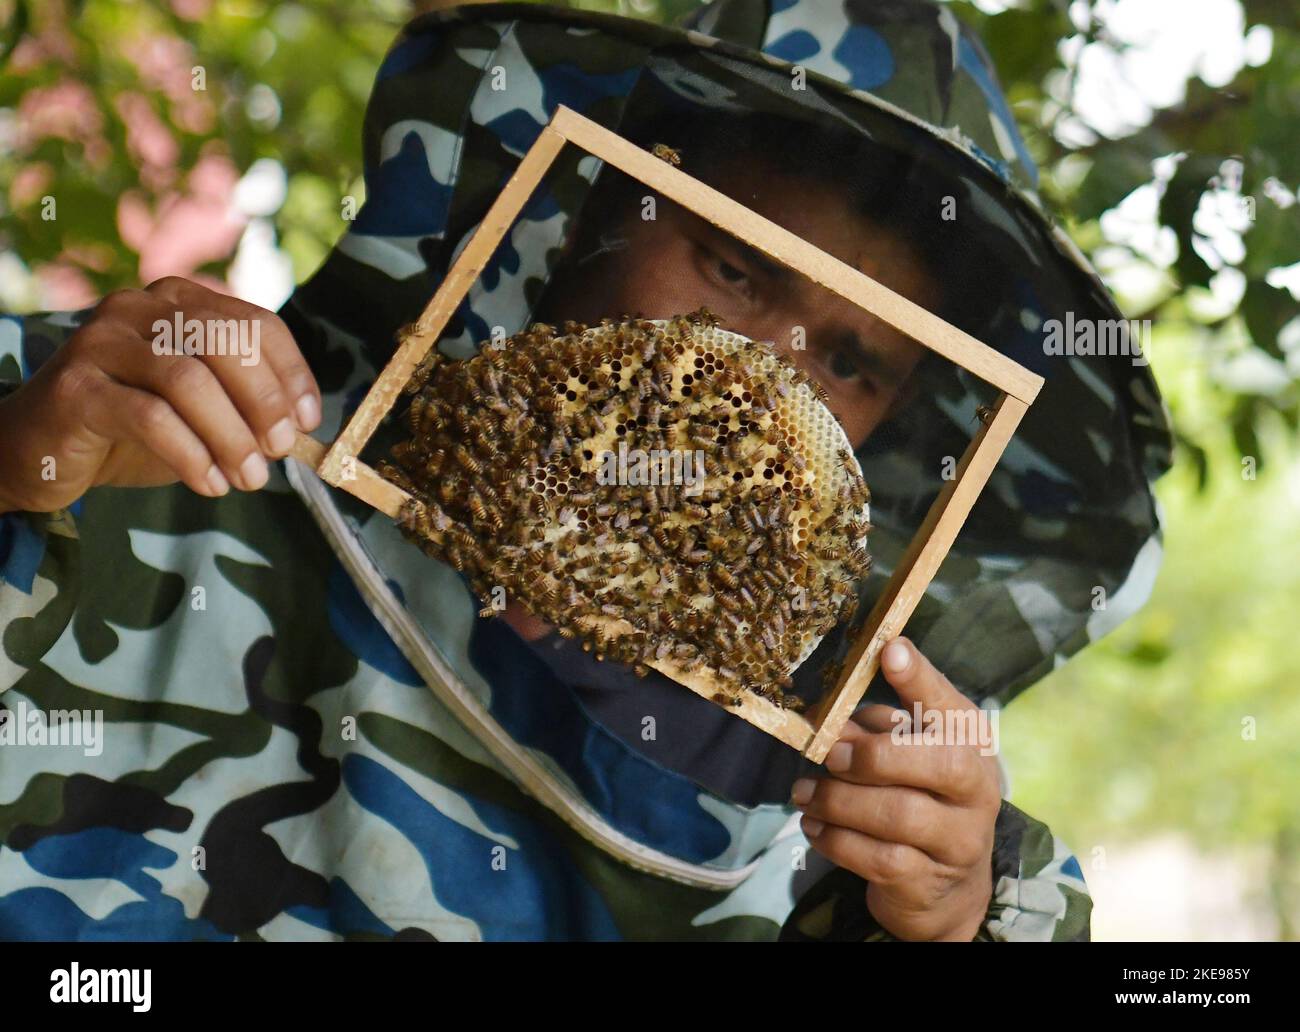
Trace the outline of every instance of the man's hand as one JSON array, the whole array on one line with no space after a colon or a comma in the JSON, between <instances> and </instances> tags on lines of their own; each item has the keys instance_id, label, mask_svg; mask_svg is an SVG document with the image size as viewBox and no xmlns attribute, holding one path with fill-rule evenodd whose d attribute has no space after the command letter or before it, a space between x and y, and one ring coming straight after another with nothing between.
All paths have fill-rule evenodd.
<instances>
[{"instance_id":1,"label":"man's hand","mask_svg":"<svg viewBox=\"0 0 1300 1032\"><path fill-rule=\"evenodd\" d=\"M979 744L990 740L987 716L951 685L907 639L898 638L885 648L880 665L908 711L880 705L864 707L847 726L824 763L834 777L798 781L791 799L805 814L801 827L816 850L838 865L853 871L869 882L866 905L879 924L898 938L972 940L981 927L992 895L992 856L995 821L1000 807L999 773L994 755ZM965 729L964 744L954 744L945 733L940 742L925 743L910 719L912 705L921 703L924 726L937 719L947 728L951 712Z\"/></svg>"},{"instance_id":2,"label":"man's hand","mask_svg":"<svg viewBox=\"0 0 1300 1032\"><path fill-rule=\"evenodd\" d=\"M69 504L94 485L151 486L180 481L204 496L219 497L234 487L255 491L268 481L267 459L283 458L295 443L294 429L310 431L320 423L320 391L289 330L274 313L179 278L165 278L142 290L123 290L105 297L90 317L30 380L0 403L0 510L52 511ZM155 322L175 324L178 313L185 320L238 320L261 335L256 355L233 354L157 354Z\"/></svg>"}]
</instances>

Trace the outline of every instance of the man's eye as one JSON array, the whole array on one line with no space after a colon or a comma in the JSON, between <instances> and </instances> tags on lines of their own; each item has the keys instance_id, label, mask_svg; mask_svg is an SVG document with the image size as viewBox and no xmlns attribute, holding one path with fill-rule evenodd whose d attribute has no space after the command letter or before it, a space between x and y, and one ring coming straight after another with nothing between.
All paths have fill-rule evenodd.
<instances>
[{"instance_id":1,"label":"man's eye","mask_svg":"<svg viewBox=\"0 0 1300 1032\"><path fill-rule=\"evenodd\" d=\"M751 296L753 289L752 279L748 271L729 260L719 252L709 247L701 245L700 249L703 266L707 274L721 286L738 290L746 296Z\"/></svg>"},{"instance_id":2,"label":"man's eye","mask_svg":"<svg viewBox=\"0 0 1300 1032\"><path fill-rule=\"evenodd\" d=\"M822 363L832 378L840 383L851 384L856 388L866 391L874 391L876 384L868 369L853 350L840 348L833 351Z\"/></svg>"},{"instance_id":3,"label":"man's eye","mask_svg":"<svg viewBox=\"0 0 1300 1032\"><path fill-rule=\"evenodd\" d=\"M844 351L837 351L831 357L828 365L832 374L841 379L852 379L857 377L860 371L857 364L851 355Z\"/></svg>"},{"instance_id":4,"label":"man's eye","mask_svg":"<svg viewBox=\"0 0 1300 1032\"><path fill-rule=\"evenodd\" d=\"M721 276L728 281L734 283L743 281L748 278L745 272L720 257L717 261L717 268Z\"/></svg>"}]
</instances>

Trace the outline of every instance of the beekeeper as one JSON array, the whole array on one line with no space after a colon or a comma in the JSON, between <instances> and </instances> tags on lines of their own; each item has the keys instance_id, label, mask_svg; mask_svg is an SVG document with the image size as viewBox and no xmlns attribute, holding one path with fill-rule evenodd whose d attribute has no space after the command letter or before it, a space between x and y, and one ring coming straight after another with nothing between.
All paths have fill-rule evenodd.
<instances>
[{"instance_id":1,"label":"beekeeper","mask_svg":"<svg viewBox=\"0 0 1300 1032\"><path fill-rule=\"evenodd\" d=\"M1149 369L1124 357L1046 354L1041 337L1048 319L1115 319L1115 304L1076 249L1049 224L1033 193L1035 174L982 47L946 6L921 1L717 0L680 28L532 4L479 4L420 17L406 28L380 68L365 120L366 204L321 268L276 315L178 279L112 294L92 310L0 320L0 702L38 712L103 712L102 750L0 746L0 936L19 939L435 937L441 939L1086 939L1090 901L1079 864L1047 828L1005 801L996 756L976 743L911 746L891 735L893 706L990 713L1143 603L1160 557L1160 527L1148 484L1168 466L1168 425ZM1047 382L902 639L889 647L868 704L821 767L668 680L592 661L518 605L488 621L456 571L424 557L383 517L285 458L297 429L331 441L389 357L396 330L418 314L525 151L561 103L645 146L667 145L690 172L1039 372ZM972 434L986 390L875 319L569 146L470 291L440 346L452 358L537 319L668 316L706 304L730 330L777 343L820 383L853 440L873 496L872 591L878 592ZM257 322L261 362L214 354L154 353L155 322Z\"/></svg>"}]
</instances>

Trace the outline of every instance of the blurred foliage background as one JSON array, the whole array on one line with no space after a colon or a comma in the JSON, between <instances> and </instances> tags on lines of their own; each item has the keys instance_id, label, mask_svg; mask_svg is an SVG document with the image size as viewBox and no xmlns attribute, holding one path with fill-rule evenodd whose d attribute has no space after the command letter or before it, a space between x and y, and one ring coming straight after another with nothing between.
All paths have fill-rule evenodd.
<instances>
[{"instance_id":1,"label":"blurred foliage background","mask_svg":"<svg viewBox=\"0 0 1300 1032\"><path fill-rule=\"evenodd\" d=\"M1017 803L1045 820L1077 850L1097 900L1095 933L1102 936L1300 937L1300 659L1293 648L1300 591L1300 453L1295 446L1300 400L1300 7L1290 0L953 0L952 9L982 33L1043 176L1042 193L1133 317L1153 319L1152 361L1176 424L1180 464L1159 486L1167 521L1167 557L1153 600L1139 616L1026 694L1003 716L1002 738ZM348 198L361 201L359 142L364 106L378 62L404 20L439 3L401 0L0 0L0 308L11 311L85 306L108 290L172 274L190 275L273 308L314 269L344 229ZM571 5L669 21L694 8L695 0L577 0Z\"/></svg>"}]
</instances>

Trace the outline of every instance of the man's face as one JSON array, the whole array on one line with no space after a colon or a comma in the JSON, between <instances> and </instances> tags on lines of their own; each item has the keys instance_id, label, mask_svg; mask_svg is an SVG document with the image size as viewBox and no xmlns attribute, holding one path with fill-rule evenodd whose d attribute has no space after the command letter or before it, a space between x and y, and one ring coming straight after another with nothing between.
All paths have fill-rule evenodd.
<instances>
[{"instance_id":1,"label":"man's face","mask_svg":"<svg viewBox=\"0 0 1300 1032\"><path fill-rule=\"evenodd\" d=\"M627 244L579 265L548 300L547 317L593 323L603 317L630 314L655 319L687 313L703 305L720 318L722 327L756 340L771 340L829 394L829 407L839 418L856 449L888 414L922 354L922 347L858 307L769 258L677 204L658 196L656 217L650 221L634 210L621 227L610 227L606 238L626 238ZM932 308L939 289L908 242L852 211L847 201L807 180L758 164L731 164L710 181L717 189L919 304ZM802 327L802 348L796 347L796 327Z\"/></svg>"}]
</instances>

